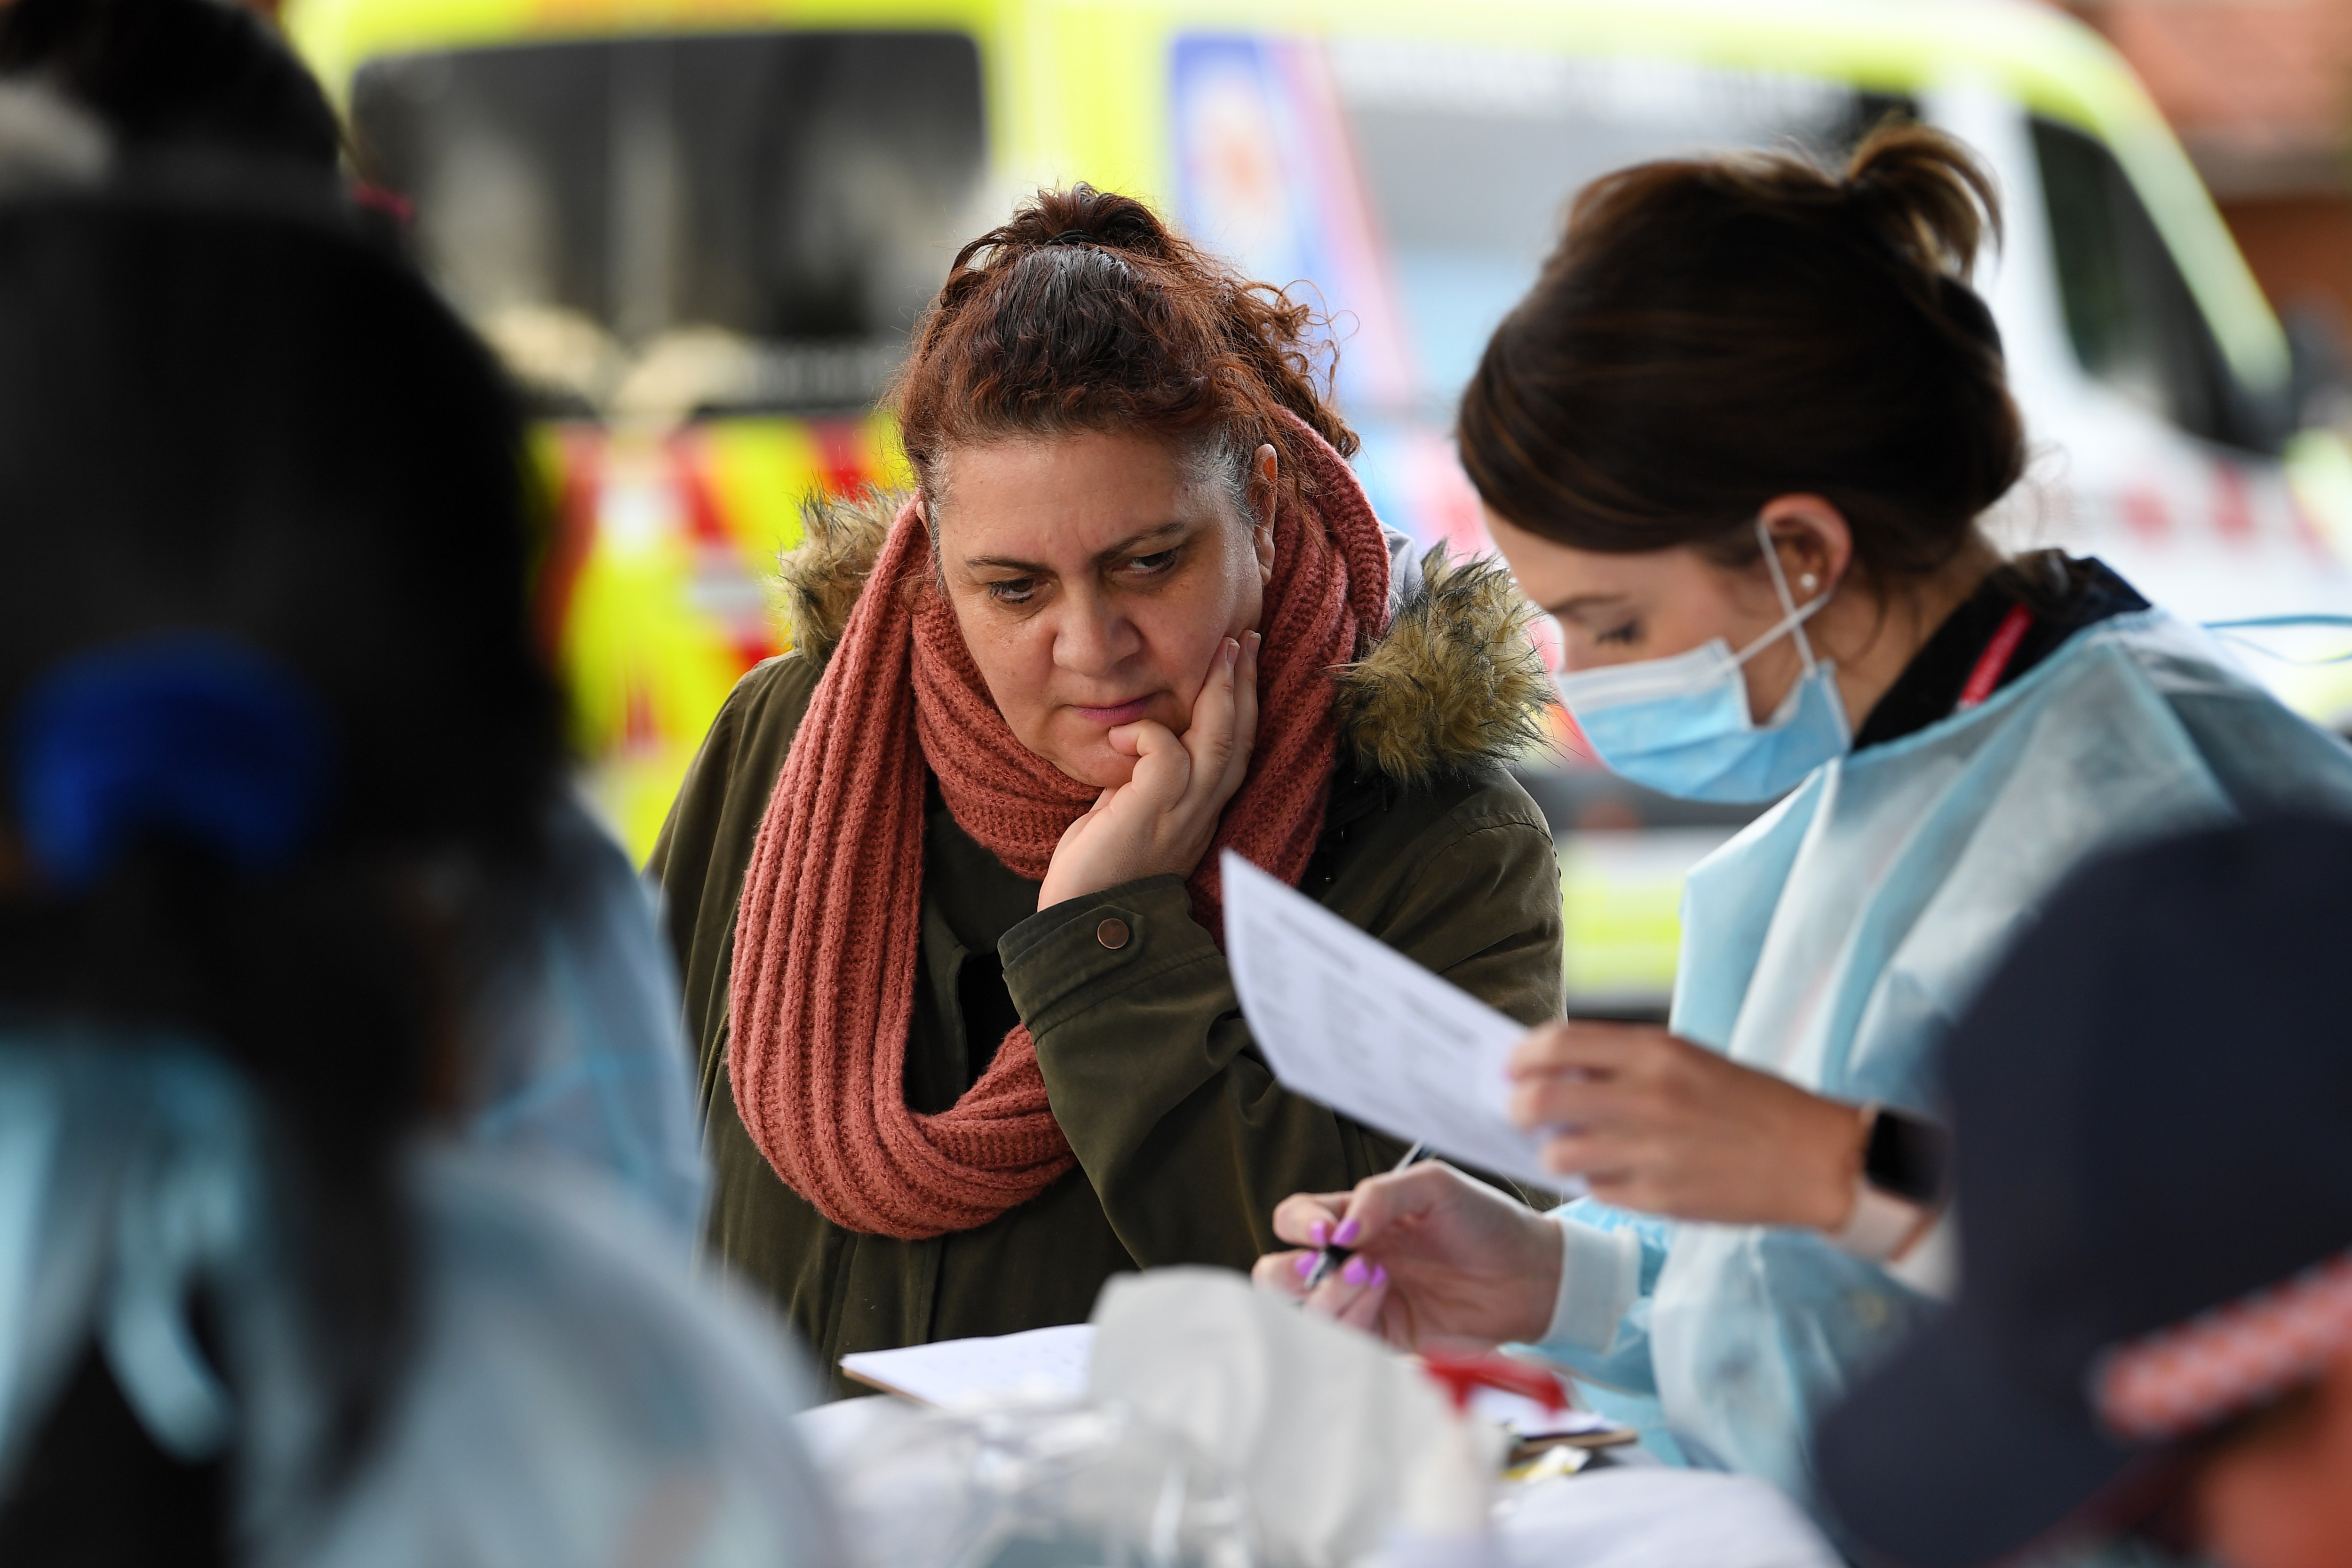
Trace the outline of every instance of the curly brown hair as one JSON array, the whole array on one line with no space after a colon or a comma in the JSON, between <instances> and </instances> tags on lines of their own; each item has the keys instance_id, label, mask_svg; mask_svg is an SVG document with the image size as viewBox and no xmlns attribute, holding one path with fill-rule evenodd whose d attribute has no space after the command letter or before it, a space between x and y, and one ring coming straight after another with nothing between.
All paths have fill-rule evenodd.
<instances>
[{"instance_id":1,"label":"curly brown hair","mask_svg":"<svg viewBox=\"0 0 2352 1568\"><path fill-rule=\"evenodd\" d=\"M1291 502L1304 494L1306 466L1286 409L1349 457L1360 442L1327 401L1328 365L1318 368L1317 315L1276 286L1247 280L1173 231L1142 201L1079 184L1063 191L1041 190L1006 222L966 245L915 329L911 351L892 391L906 449L928 496L939 495L940 459L959 447L1082 432L1133 431L1159 436L1211 467L1239 501L1247 501L1249 455L1268 443L1278 452L1278 500Z\"/></svg>"}]
</instances>

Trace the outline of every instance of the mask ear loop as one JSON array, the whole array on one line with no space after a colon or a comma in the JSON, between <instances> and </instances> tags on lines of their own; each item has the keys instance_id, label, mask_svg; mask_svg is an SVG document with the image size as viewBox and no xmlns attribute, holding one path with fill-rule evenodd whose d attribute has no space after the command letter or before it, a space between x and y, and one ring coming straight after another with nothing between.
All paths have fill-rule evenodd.
<instances>
[{"instance_id":1,"label":"mask ear loop","mask_svg":"<svg viewBox=\"0 0 2352 1568\"><path fill-rule=\"evenodd\" d=\"M1815 675L1818 666L1802 626L1827 603L1831 595L1825 591L1800 608L1795 603L1767 526L1760 515L1755 521L1764 558L1784 612L1782 618L1734 657L1735 667L1743 666L1756 654L1789 632L1795 635L1805 677Z\"/></svg>"}]
</instances>

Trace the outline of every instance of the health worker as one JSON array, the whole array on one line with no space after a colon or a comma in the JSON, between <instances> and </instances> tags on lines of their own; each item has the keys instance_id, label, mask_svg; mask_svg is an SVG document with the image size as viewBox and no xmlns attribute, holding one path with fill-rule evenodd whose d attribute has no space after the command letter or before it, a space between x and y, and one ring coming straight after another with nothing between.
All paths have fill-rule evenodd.
<instances>
[{"instance_id":1,"label":"health worker","mask_svg":"<svg viewBox=\"0 0 2352 1568\"><path fill-rule=\"evenodd\" d=\"M1597 181L1575 204L1562 245L1486 349L1459 415L1462 455L1519 584L1564 630L1563 696L1594 752L1623 777L1688 800L1780 803L1695 869L1687 883L1676 994L1666 1026L1571 1021L1538 1028L1517 1049L1514 1117L1542 1134L1545 1163L1592 1193L1547 1218L1432 1165L1283 1205L1275 1229L1292 1244L1351 1243L1360 1255L1317 1291L1321 1305L1408 1345L1440 1337L1537 1342L1674 1459L1759 1474L1808 1499L1811 1416L1927 1319L1950 1279L1932 1058L1977 983L2073 865L2132 839L2289 808L2352 812L2352 752L2251 684L2198 629L2151 605L2102 563L2047 551L2003 560L1978 521L2020 479L2027 452L1992 317L1963 279L2000 216L1990 176L1951 139L1907 125L1872 134L1840 175L1781 154L1646 164ZM1260 1278L1296 1291L1296 1253L1261 1260Z\"/></svg>"}]
</instances>

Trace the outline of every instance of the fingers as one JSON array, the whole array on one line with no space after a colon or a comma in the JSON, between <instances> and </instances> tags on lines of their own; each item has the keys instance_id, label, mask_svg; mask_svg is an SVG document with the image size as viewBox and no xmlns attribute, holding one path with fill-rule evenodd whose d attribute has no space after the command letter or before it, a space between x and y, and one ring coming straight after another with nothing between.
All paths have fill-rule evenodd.
<instances>
[{"instance_id":1,"label":"fingers","mask_svg":"<svg viewBox=\"0 0 2352 1568\"><path fill-rule=\"evenodd\" d=\"M1139 802L1157 812L1166 812L1181 800L1193 774L1192 758L1182 741L1162 725L1147 720L1112 729L1107 738L1113 748L1139 759L1126 789L1134 791Z\"/></svg>"},{"instance_id":2,"label":"fingers","mask_svg":"<svg viewBox=\"0 0 2352 1568\"><path fill-rule=\"evenodd\" d=\"M1622 1070L1636 1054L1669 1037L1657 1026L1567 1019L1540 1026L1524 1037L1514 1050L1507 1067L1510 1077L1520 1079L1546 1076L1606 1076Z\"/></svg>"},{"instance_id":3,"label":"fingers","mask_svg":"<svg viewBox=\"0 0 2352 1568\"><path fill-rule=\"evenodd\" d=\"M1561 1130L1542 1140L1538 1155L1547 1168L1561 1173L1582 1175L1595 1184L1622 1182L1635 1153L1624 1139L1576 1127Z\"/></svg>"},{"instance_id":4,"label":"fingers","mask_svg":"<svg viewBox=\"0 0 2352 1568\"><path fill-rule=\"evenodd\" d=\"M1305 1280L1318 1258L1313 1251L1294 1251L1265 1255L1252 1268L1252 1283L1355 1329L1379 1336L1381 1309L1387 1298L1389 1278L1384 1268L1354 1258L1307 1296Z\"/></svg>"},{"instance_id":5,"label":"fingers","mask_svg":"<svg viewBox=\"0 0 2352 1568\"><path fill-rule=\"evenodd\" d=\"M1349 1194L1328 1238L1335 1244L1359 1249L1376 1247L1402 1223L1420 1219L1458 1202L1470 1180L1441 1162L1428 1162L1402 1171L1367 1178Z\"/></svg>"},{"instance_id":6,"label":"fingers","mask_svg":"<svg viewBox=\"0 0 2352 1568\"><path fill-rule=\"evenodd\" d=\"M1192 759L1195 788L1206 784L1221 787L1234 749L1240 704L1238 691L1242 643L1229 637L1221 641L1205 680L1194 702L1190 725L1182 739Z\"/></svg>"},{"instance_id":7,"label":"fingers","mask_svg":"<svg viewBox=\"0 0 2352 1568\"><path fill-rule=\"evenodd\" d=\"M1507 1109L1512 1123L1525 1131L1579 1128L1588 1130L1609 1121L1618 1114L1625 1097L1622 1088L1615 1082L1577 1079L1549 1078L1523 1080L1510 1093Z\"/></svg>"},{"instance_id":8,"label":"fingers","mask_svg":"<svg viewBox=\"0 0 2352 1568\"><path fill-rule=\"evenodd\" d=\"M1307 1300L1308 1310L1328 1315L1342 1323L1368 1332L1378 1333L1381 1310L1389 1290L1389 1275L1384 1267L1356 1257L1326 1279Z\"/></svg>"},{"instance_id":9,"label":"fingers","mask_svg":"<svg viewBox=\"0 0 2352 1568\"><path fill-rule=\"evenodd\" d=\"M1258 1287L1295 1300L1303 1300L1306 1294L1305 1273L1297 1265L1304 1259L1310 1269L1316 1254L1310 1251L1284 1251L1263 1255L1252 1268L1252 1281Z\"/></svg>"},{"instance_id":10,"label":"fingers","mask_svg":"<svg viewBox=\"0 0 2352 1568\"><path fill-rule=\"evenodd\" d=\"M1319 1247L1325 1244L1330 1231L1339 1224L1351 1194L1298 1194L1284 1200L1275 1210L1271 1226L1278 1238L1297 1246ZM1317 1227L1321 1226L1323 1234L1317 1234Z\"/></svg>"},{"instance_id":11,"label":"fingers","mask_svg":"<svg viewBox=\"0 0 2352 1568\"><path fill-rule=\"evenodd\" d=\"M1233 747L1221 798L1229 799L1244 781L1254 747L1259 714L1258 672L1263 639L1259 633L1251 630L1241 638L1241 653L1235 671L1235 710Z\"/></svg>"},{"instance_id":12,"label":"fingers","mask_svg":"<svg viewBox=\"0 0 2352 1568\"><path fill-rule=\"evenodd\" d=\"M1679 1039L1656 1026L1572 1021L1544 1026L1528 1035L1514 1051L1508 1072L1515 1082L1508 1112L1521 1128L1593 1131L1613 1125L1653 1126L1692 1097L1694 1087L1722 1070L1738 1070L1717 1055Z\"/></svg>"},{"instance_id":13,"label":"fingers","mask_svg":"<svg viewBox=\"0 0 2352 1568\"><path fill-rule=\"evenodd\" d=\"M1347 1194L1296 1194L1278 1204L1271 1221L1276 1237L1295 1246L1319 1248L1332 1244L1354 1249L1370 1247L1403 1216L1423 1215L1451 1197L1451 1184L1469 1180L1441 1163L1429 1162L1402 1172L1368 1177Z\"/></svg>"},{"instance_id":14,"label":"fingers","mask_svg":"<svg viewBox=\"0 0 2352 1568\"><path fill-rule=\"evenodd\" d=\"M1099 820L1117 795L1120 786L1112 786L1102 791L1094 804L1065 830L1057 841L1058 845L1066 845L1084 836L1088 829Z\"/></svg>"}]
</instances>

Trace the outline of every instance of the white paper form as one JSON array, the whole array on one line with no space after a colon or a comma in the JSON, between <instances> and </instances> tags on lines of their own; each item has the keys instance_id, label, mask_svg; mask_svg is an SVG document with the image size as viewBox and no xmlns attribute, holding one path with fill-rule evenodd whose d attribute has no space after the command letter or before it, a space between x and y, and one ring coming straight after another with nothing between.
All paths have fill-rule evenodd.
<instances>
[{"instance_id":1,"label":"white paper form","mask_svg":"<svg viewBox=\"0 0 2352 1568\"><path fill-rule=\"evenodd\" d=\"M841 1370L851 1378L926 1404L952 1409L1011 1396L1074 1399L1084 1395L1095 1331L1091 1324L1081 1323L994 1336L931 1342L892 1350L850 1353L840 1358Z\"/></svg>"},{"instance_id":2,"label":"white paper form","mask_svg":"<svg viewBox=\"0 0 2352 1568\"><path fill-rule=\"evenodd\" d=\"M1507 1062L1526 1027L1440 978L1227 849L1221 861L1227 955L1243 1012L1262 1051L1283 1084L1399 1139L1423 1141L1439 1154L1554 1192L1581 1194L1584 1183L1547 1170L1539 1161L1538 1141L1508 1121Z\"/></svg>"}]
</instances>

